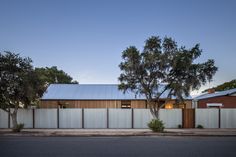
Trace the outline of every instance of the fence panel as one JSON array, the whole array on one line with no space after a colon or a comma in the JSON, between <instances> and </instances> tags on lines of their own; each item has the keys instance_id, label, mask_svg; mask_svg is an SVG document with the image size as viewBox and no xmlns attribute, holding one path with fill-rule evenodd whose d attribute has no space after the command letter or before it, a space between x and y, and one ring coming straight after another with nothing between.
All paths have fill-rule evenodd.
<instances>
[{"instance_id":1,"label":"fence panel","mask_svg":"<svg viewBox=\"0 0 236 157\"><path fill-rule=\"evenodd\" d=\"M57 128L57 109L35 109L35 128Z\"/></svg>"},{"instance_id":2,"label":"fence panel","mask_svg":"<svg viewBox=\"0 0 236 157\"><path fill-rule=\"evenodd\" d=\"M182 113L183 117L182 115L183 122L182 125L183 123L182 127L185 128L195 128L195 109L182 109Z\"/></svg>"},{"instance_id":3,"label":"fence panel","mask_svg":"<svg viewBox=\"0 0 236 157\"><path fill-rule=\"evenodd\" d=\"M84 128L107 128L107 109L84 109Z\"/></svg>"},{"instance_id":4,"label":"fence panel","mask_svg":"<svg viewBox=\"0 0 236 157\"><path fill-rule=\"evenodd\" d=\"M160 109L160 119L164 122L165 126L165 128L178 128L178 125L182 125L182 109Z\"/></svg>"},{"instance_id":5,"label":"fence panel","mask_svg":"<svg viewBox=\"0 0 236 157\"><path fill-rule=\"evenodd\" d=\"M132 128L132 109L109 109L109 128Z\"/></svg>"},{"instance_id":6,"label":"fence panel","mask_svg":"<svg viewBox=\"0 0 236 157\"><path fill-rule=\"evenodd\" d=\"M59 112L59 128L82 128L82 109L60 109Z\"/></svg>"},{"instance_id":7,"label":"fence panel","mask_svg":"<svg viewBox=\"0 0 236 157\"><path fill-rule=\"evenodd\" d=\"M151 121L152 118L153 120L153 117L150 111L150 109L134 109L134 128L148 128L147 124Z\"/></svg>"},{"instance_id":8,"label":"fence panel","mask_svg":"<svg viewBox=\"0 0 236 157\"><path fill-rule=\"evenodd\" d=\"M219 109L213 108L215 109L196 109L195 112L195 125L197 128L197 125L201 125L205 128L219 128Z\"/></svg>"},{"instance_id":9,"label":"fence panel","mask_svg":"<svg viewBox=\"0 0 236 157\"><path fill-rule=\"evenodd\" d=\"M4 111L5 110L0 109L0 128L8 128L8 112Z\"/></svg>"},{"instance_id":10,"label":"fence panel","mask_svg":"<svg viewBox=\"0 0 236 157\"><path fill-rule=\"evenodd\" d=\"M221 109L221 128L236 128L236 109Z\"/></svg>"},{"instance_id":11,"label":"fence panel","mask_svg":"<svg viewBox=\"0 0 236 157\"><path fill-rule=\"evenodd\" d=\"M33 128L33 110L31 109L18 109L17 114L17 122L18 124L22 123L24 124L24 128ZM13 127L12 120L10 120L10 125L11 129Z\"/></svg>"}]
</instances>

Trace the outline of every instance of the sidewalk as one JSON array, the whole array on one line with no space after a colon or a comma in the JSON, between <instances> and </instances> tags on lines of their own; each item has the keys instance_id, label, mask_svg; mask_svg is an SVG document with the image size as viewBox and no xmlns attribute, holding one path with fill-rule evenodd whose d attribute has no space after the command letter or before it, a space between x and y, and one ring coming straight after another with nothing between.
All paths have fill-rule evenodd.
<instances>
[{"instance_id":1,"label":"sidewalk","mask_svg":"<svg viewBox=\"0 0 236 157\"><path fill-rule=\"evenodd\" d=\"M148 129L24 129L19 133L15 133L11 132L11 129L0 129L0 136L236 136L236 129L165 129L164 133L155 133L151 131Z\"/></svg>"}]
</instances>

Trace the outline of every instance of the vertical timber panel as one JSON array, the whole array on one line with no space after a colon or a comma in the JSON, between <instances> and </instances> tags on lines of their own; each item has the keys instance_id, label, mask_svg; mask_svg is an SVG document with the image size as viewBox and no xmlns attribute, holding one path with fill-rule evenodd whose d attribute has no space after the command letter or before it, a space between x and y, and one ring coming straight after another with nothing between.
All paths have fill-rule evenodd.
<instances>
[{"instance_id":1,"label":"vertical timber panel","mask_svg":"<svg viewBox=\"0 0 236 157\"><path fill-rule=\"evenodd\" d=\"M183 118L181 119L183 119L182 122L183 120L182 127L185 128L194 128L195 126L195 110L193 109L182 109Z\"/></svg>"}]
</instances>

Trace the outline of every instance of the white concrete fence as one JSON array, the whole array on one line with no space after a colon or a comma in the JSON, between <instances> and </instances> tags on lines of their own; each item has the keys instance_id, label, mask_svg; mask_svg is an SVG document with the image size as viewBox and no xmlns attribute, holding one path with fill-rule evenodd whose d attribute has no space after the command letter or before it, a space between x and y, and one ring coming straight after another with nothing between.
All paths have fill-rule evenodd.
<instances>
[{"instance_id":1,"label":"white concrete fence","mask_svg":"<svg viewBox=\"0 0 236 157\"><path fill-rule=\"evenodd\" d=\"M151 114L149 109L108 109L103 108L99 109L19 109L17 116L18 123L24 123L26 128L147 128L147 123L153 118ZM182 124L182 109L175 109L171 110L161 109L160 114L160 118L165 124L165 128L177 128L179 124ZM12 123L8 113L0 109L0 128L7 128L12 127Z\"/></svg>"},{"instance_id":2,"label":"white concrete fence","mask_svg":"<svg viewBox=\"0 0 236 157\"><path fill-rule=\"evenodd\" d=\"M24 123L26 128L147 128L147 123L153 118L151 114L149 109L106 109L103 108L99 109L19 109L17 117L19 123ZM195 125L201 125L205 128L219 128L219 126L222 128L236 128L236 109L195 109ZM178 125L182 125L182 109L160 109L160 118L164 123L166 128L178 128ZM8 113L0 109L0 128L8 128L12 127L11 119Z\"/></svg>"},{"instance_id":3,"label":"white concrete fence","mask_svg":"<svg viewBox=\"0 0 236 157\"><path fill-rule=\"evenodd\" d=\"M197 125L201 125L205 128L236 128L236 109L222 109L212 108L208 108L206 109L195 109L195 125L197 128Z\"/></svg>"}]
</instances>

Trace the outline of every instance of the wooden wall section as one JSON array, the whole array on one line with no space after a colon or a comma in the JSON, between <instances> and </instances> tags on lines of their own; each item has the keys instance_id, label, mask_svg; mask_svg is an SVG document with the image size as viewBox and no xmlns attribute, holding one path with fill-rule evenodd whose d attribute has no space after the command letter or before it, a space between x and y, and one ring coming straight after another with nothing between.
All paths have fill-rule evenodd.
<instances>
[{"instance_id":1,"label":"wooden wall section","mask_svg":"<svg viewBox=\"0 0 236 157\"><path fill-rule=\"evenodd\" d=\"M50 100L46 101L41 101L40 104L40 108L56 108L60 105L65 106L67 108L120 108L121 106L121 101L105 100L82 100L78 101L74 100L53 101L55 100L51 101Z\"/></svg>"},{"instance_id":2,"label":"wooden wall section","mask_svg":"<svg viewBox=\"0 0 236 157\"><path fill-rule=\"evenodd\" d=\"M131 108L147 108L146 101L142 100L132 100L131 103Z\"/></svg>"},{"instance_id":3,"label":"wooden wall section","mask_svg":"<svg viewBox=\"0 0 236 157\"><path fill-rule=\"evenodd\" d=\"M61 101L51 100L41 100L40 103L39 107L42 108L56 108L60 105L64 106L67 108L121 108L121 100L65 100ZM149 108L149 106L147 105L145 100L131 100L131 108ZM191 108L191 101L186 101L186 105L185 108ZM173 103L175 102L170 102Z\"/></svg>"}]
</instances>

